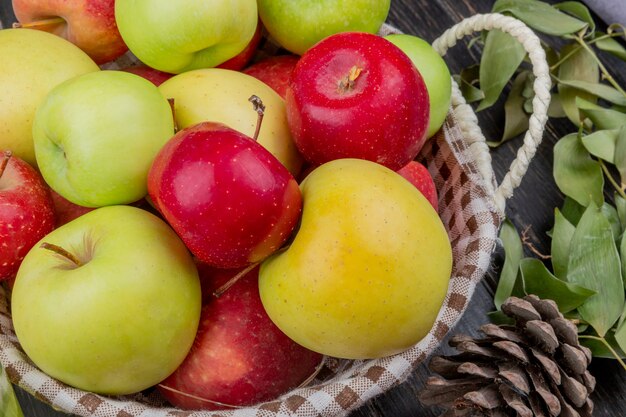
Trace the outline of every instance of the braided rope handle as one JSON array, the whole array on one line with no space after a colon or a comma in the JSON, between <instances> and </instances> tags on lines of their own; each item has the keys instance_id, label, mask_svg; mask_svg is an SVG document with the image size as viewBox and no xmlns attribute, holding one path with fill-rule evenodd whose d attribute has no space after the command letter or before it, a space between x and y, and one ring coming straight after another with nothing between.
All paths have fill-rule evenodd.
<instances>
[{"instance_id":1,"label":"braided rope handle","mask_svg":"<svg viewBox=\"0 0 626 417\"><path fill-rule=\"evenodd\" d=\"M461 124L471 149L476 156L476 162L479 170L486 180L488 191L492 192L496 208L504 215L506 199L512 196L514 191L519 185L543 137L544 128L548 118L547 112L550 101L551 80L545 53L536 34L522 22L514 18L496 13L490 14L479 14L466 19L447 30L433 42L432 46L442 56L462 38L475 32L485 30L498 29L511 35L522 44L530 59L535 79L533 86L535 96L532 101L533 111L530 117L528 130L525 135L523 143L503 180L500 185L493 190L491 158L485 138L478 127L476 116L471 107L467 105L458 88L454 82L452 103L455 108L459 123Z\"/></svg>"}]
</instances>

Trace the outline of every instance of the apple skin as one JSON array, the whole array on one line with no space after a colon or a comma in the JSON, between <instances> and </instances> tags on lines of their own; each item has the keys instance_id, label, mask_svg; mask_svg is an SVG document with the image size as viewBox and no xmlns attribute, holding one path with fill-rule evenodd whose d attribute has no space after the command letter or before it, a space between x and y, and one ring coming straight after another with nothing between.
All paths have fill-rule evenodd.
<instances>
[{"instance_id":1,"label":"apple skin","mask_svg":"<svg viewBox=\"0 0 626 417\"><path fill-rule=\"evenodd\" d=\"M209 2L201 0L180 0L173 2L169 0L128 0L115 2L116 21L122 37L130 49L141 61L149 66L162 71L176 74L194 69L214 67L241 53L246 47L254 35L258 23L257 5L255 0L217 0Z\"/></svg>"},{"instance_id":2,"label":"apple skin","mask_svg":"<svg viewBox=\"0 0 626 417\"><path fill-rule=\"evenodd\" d=\"M173 372L185 358L194 340L201 311L201 291L196 267L185 246L166 223L146 211L128 206L111 206L97 209L80 217L48 234L41 242L58 245L81 260L83 266L77 266L68 259L37 244L26 256L18 272L12 295L12 316L16 334L25 352L41 370L54 378L80 389L103 394L119 395L137 392L156 384Z\"/></svg>"},{"instance_id":3,"label":"apple skin","mask_svg":"<svg viewBox=\"0 0 626 417\"><path fill-rule=\"evenodd\" d=\"M284 99L285 99L287 89L291 75L300 57L293 55L281 55L279 56L273 56L262 60L254 64L243 70L244 73L258 79L268 85Z\"/></svg>"},{"instance_id":4,"label":"apple skin","mask_svg":"<svg viewBox=\"0 0 626 417\"><path fill-rule=\"evenodd\" d=\"M139 76L153 83L157 87L161 85L161 84L174 76L174 74L163 72L147 66L147 65L140 64L135 66L129 67L122 69L122 71L128 72Z\"/></svg>"},{"instance_id":5,"label":"apple skin","mask_svg":"<svg viewBox=\"0 0 626 417\"><path fill-rule=\"evenodd\" d=\"M25 24L59 16L65 21L52 25L43 27L42 29L66 39L84 51L99 65L112 61L124 54L128 49L120 35L115 21L114 10L114 0L12 0L13 11L19 22Z\"/></svg>"},{"instance_id":6,"label":"apple skin","mask_svg":"<svg viewBox=\"0 0 626 417\"><path fill-rule=\"evenodd\" d=\"M203 306L199 329L192 350L179 368L158 386L160 393L175 406L184 409L219 409L228 406L246 406L274 399L299 385L315 372L324 357L298 345L278 329L267 316L259 297L257 267L240 279L222 295L218 298L213 297ZM231 277L235 272L230 272L221 276Z\"/></svg>"},{"instance_id":7,"label":"apple skin","mask_svg":"<svg viewBox=\"0 0 626 417\"><path fill-rule=\"evenodd\" d=\"M51 188L49 188L53 204L55 216L55 225L57 228L89 212L94 210L94 208L80 206L73 203L66 199Z\"/></svg>"},{"instance_id":8,"label":"apple skin","mask_svg":"<svg viewBox=\"0 0 626 417\"><path fill-rule=\"evenodd\" d=\"M11 57L10 65L0 65L0 108L4 109L0 113L0 149L10 149L14 155L24 160L32 166L36 166L36 162L32 134L32 123L37 108L51 89L64 81L79 75L100 70L98 66L86 54L73 44L57 36L42 31L27 29L5 29L0 31L0 57Z\"/></svg>"},{"instance_id":9,"label":"apple skin","mask_svg":"<svg viewBox=\"0 0 626 417\"><path fill-rule=\"evenodd\" d=\"M259 19L254 35L242 52L230 59L216 66L218 68L240 71L249 63L254 56L262 39L263 26Z\"/></svg>"},{"instance_id":10,"label":"apple skin","mask_svg":"<svg viewBox=\"0 0 626 417\"><path fill-rule=\"evenodd\" d=\"M50 186L65 198L75 204L87 207L132 203L142 198L147 194L146 178L153 160L159 150L175 132L170 105L153 84L139 76L121 71L101 71L71 79L53 89L38 109L33 125L36 156L43 177Z\"/></svg>"},{"instance_id":11,"label":"apple skin","mask_svg":"<svg viewBox=\"0 0 626 417\"><path fill-rule=\"evenodd\" d=\"M303 0L258 0L259 14L264 25L272 36L286 49L298 55L302 55L311 47L322 39L339 32L356 31L375 34L386 19L390 8L390 0L321 0L317 1Z\"/></svg>"},{"instance_id":12,"label":"apple skin","mask_svg":"<svg viewBox=\"0 0 626 417\"><path fill-rule=\"evenodd\" d=\"M301 197L297 182L282 164L264 148L252 139L224 125L210 122L204 122L179 131L161 150L156 157L148 177L149 196L163 216L179 235L193 254L201 261L220 268L237 268L262 260L278 249L289 238L299 219L301 208Z\"/></svg>"},{"instance_id":13,"label":"apple skin","mask_svg":"<svg viewBox=\"0 0 626 417\"><path fill-rule=\"evenodd\" d=\"M55 225L53 206L47 186L37 171L17 156L10 156L6 152L0 152L0 243L0 281L13 278L17 271L22 260L33 245L53 229ZM3 171L1 167L6 163Z\"/></svg>"},{"instance_id":14,"label":"apple skin","mask_svg":"<svg viewBox=\"0 0 626 417\"><path fill-rule=\"evenodd\" d=\"M438 210L438 196L436 187L433 179L427 168L422 164L416 161L412 161L396 172L406 179L412 184L425 196L436 211Z\"/></svg>"},{"instance_id":15,"label":"apple skin","mask_svg":"<svg viewBox=\"0 0 626 417\"><path fill-rule=\"evenodd\" d=\"M429 126L427 132L427 138L432 137L441 128L449 110L451 99L451 78L449 69L442 57L435 51L429 43L418 37L406 34L394 34L384 37L397 46L406 53L417 68L424 80L428 91L430 102L430 117Z\"/></svg>"},{"instance_id":16,"label":"apple skin","mask_svg":"<svg viewBox=\"0 0 626 417\"><path fill-rule=\"evenodd\" d=\"M395 172L373 162L355 159L342 159L327 163L314 170L302 183L303 209L301 224L292 242L286 250L272 256L261 264L259 282L261 300L272 321L287 335L302 346L329 356L352 359L376 358L398 353L414 345L429 332L444 301L451 273L452 259L451 245L442 222L425 197L412 185Z\"/></svg>"},{"instance_id":17,"label":"apple skin","mask_svg":"<svg viewBox=\"0 0 626 417\"><path fill-rule=\"evenodd\" d=\"M305 159L315 165L342 158L358 158L377 162L394 170L399 169L415 158L425 141L429 114L429 102L427 90L422 78L406 54L390 42L378 36L365 33L349 32L330 36L317 44L301 57L292 75L286 98L288 123L297 147Z\"/></svg>"},{"instance_id":18,"label":"apple skin","mask_svg":"<svg viewBox=\"0 0 626 417\"><path fill-rule=\"evenodd\" d=\"M256 128L258 116L249 101L252 94L261 98L266 108L258 142L276 157L294 176L298 175L302 165L302 158L295 147L287 122L285 104L278 94L264 83L251 76L235 71L212 68L192 71L180 74L163 83L159 88L164 97L174 99L177 126L181 129L206 121L222 123L252 138Z\"/></svg>"}]
</instances>

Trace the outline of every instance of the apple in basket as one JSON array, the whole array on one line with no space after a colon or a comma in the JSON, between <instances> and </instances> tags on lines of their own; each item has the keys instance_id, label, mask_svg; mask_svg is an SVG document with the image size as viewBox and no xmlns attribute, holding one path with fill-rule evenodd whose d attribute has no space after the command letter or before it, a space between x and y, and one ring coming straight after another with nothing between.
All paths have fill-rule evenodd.
<instances>
[{"instance_id":1,"label":"apple in basket","mask_svg":"<svg viewBox=\"0 0 626 417\"><path fill-rule=\"evenodd\" d=\"M412 346L426 335L434 323L446 294L452 266L452 251L445 228L429 201L411 184L395 172L379 164L359 159L340 159L323 164L310 173L302 183L303 209L301 224L289 247L265 260L260 267L259 282L261 299L270 318L284 333L303 346L326 355L351 359L375 358L395 354Z\"/></svg>"},{"instance_id":2,"label":"apple in basket","mask_svg":"<svg viewBox=\"0 0 626 417\"><path fill-rule=\"evenodd\" d=\"M254 64L243 70L243 72L262 81L273 89L284 99L291 75L300 57L293 55L280 55L270 57L262 60Z\"/></svg>"},{"instance_id":3,"label":"apple in basket","mask_svg":"<svg viewBox=\"0 0 626 417\"><path fill-rule=\"evenodd\" d=\"M340 32L353 31L376 33L387 17L390 7L390 0L320 0L316 1L302 0L258 0L259 14L264 25L275 40L285 48L296 54L301 55L319 41L326 37Z\"/></svg>"},{"instance_id":4,"label":"apple in basket","mask_svg":"<svg viewBox=\"0 0 626 417\"><path fill-rule=\"evenodd\" d=\"M58 86L50 92L37 111L33 125L33 136L37 160L44 179L54 190L73 203L88 207L131 203L143 198L147 193L146 178L154 157L160 149L174 133L174 125L170 105L153 84L139 76L121 71L101 71L73 78Z\"/></svg>"},{"instance_id":5,"label":"apple in basket","mask_svg":"<svg viewBox=\"0 0 626 417\"><path fill-rule=\"evenodd\" d=\"M429 101L427 89L422 78L407 55L390 42L378 36L365 33L349 32L331 36L321 41L303 55L294 69L286 97L288 122L296 145L306 160L315 165L339 158L359 158L377 162L393 170L398 170L415 158L425 141L429 115Z\"/></svg>"},{"instance_id":6,"label":"apple in basket","mask_svg":"<svg viewBox=\"0 0 626 417\"><path fill-rule=\"evenodd\" d=\"M224 292L217 297L210 295L203 306L198 333L190 353L178 369L158 386L161 393L175 406L186 409L215 409L251 405L275 399L280 395L300 385L314 375L322 360L322 356L295 343L279 330L268 317L260 301L258 285L258 266L251 271L224 271L212 270L201 265L199 269L204 292L205 283L210 283L214 290ZM229 286L232 279L237 281Z\"/></svg>"},{"instance_id":7,"label":"apple in basket","mask_svg":"<svg viewBox=\"0 0 626 417\"><path fill-rule=\"evenodd\" d=\"M29 251L19 269L12 295L12 317L16 334L24 351L42 371L55 378L79 389L111 395L135 393L156 384L173 372L184 359L194 341L201 310L201 290L196 267L184 244L165 222L147 211L129 206L110 206L96 209L51 232Z\"/></svg>"},{"instance_id":8,"label":"apple in basket","mask_svg":"<svg viewBox=\"0 0 626 417\"><path fill-rule=\"evenodd\" d=\"M179 131L158 153L150 170L148 178L149 196L157 208L183 240L192 253L202 261L221 268L237 268L262 260L281 247L290 236L299 219L301 208L301 197L297 182L285 167L268 151L254 139L224 125L212 122L204 122ZM259 127L262 116L260 108ZM255 113L250 107L248 112Z\"/></svg>"},{"instance_id":9,"label":"apple in basket","mask_svg":"<svg viewBox=\"0 0 626 417\"><path fill-rule=\"evenodd\" d=\"M2 151L0 157L0 280L10 279L14 277L23 258L35 243L48 233L53 230L55 223L53 204L47 186L37 171L20 158L13 156L10 151Z\"/></svg>"},{"instance_id":10,"label":"apple in basket","mask_svg":"<svg viewBox=\"0 0 626 417\"><path fill-rule=\"evenodd\" d=\"M98 66L86 54L73 44L57 36L45 32L28 29L5 29L0 31L0 57L11 57L10 65L3 65L0 81L0 149L12 151L14 156L20 157L32 166L36 165L32 133L32 122L37 108L51 89L62 82L78 75L99 70Z\"/></svg>"},{"instance_id":11,"label":"apple in basket","mask_svg":"<svg viewBox=\"0 0 626 417\"><path fill-rule=\"evenodd\" d=\"M97 64L103 64L116 59L128 50L118 31L114 14L114 0L12 0L13 10L19 22L16 26L43 30L65 38L87 53Z\"/></svg>"},{"instance_id":12,"label":"apple in basket","mask_svg":"<svg viewBox=\"0 0 626 417\"><path fill-rule=\"evenodd\" d=\"M251 41L257 28L258 18L256 0L216 0L208 2L201 0L139 0L135 1L115 1L115 17L121 35L131 51L145 64L162 71L172 73L179 73L193 69L214 67L240 54Z\"/></svg>"}]
</instances>

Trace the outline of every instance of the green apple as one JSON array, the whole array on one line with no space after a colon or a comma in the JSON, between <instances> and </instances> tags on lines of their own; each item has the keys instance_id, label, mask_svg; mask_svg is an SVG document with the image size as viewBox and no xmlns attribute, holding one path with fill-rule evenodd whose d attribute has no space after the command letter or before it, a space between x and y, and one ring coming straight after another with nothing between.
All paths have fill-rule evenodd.
<instances>
[{"instance_id":1,"label":"green apple","mask_svg":"<svg viewBox=\"0 0 626 417\"><path fill-rule=\"evenodd\" d=\"M430 118L427 133L428 138L432 137L441 127L447 115L450 106L451 96L451 77L449 69L442 57L436 52L429 43L422 39L415 36L404 34L395 34L384 37L397 46L408 55L422 76L426 85L428 91L430 102Z\"/></svg>"},{"instance_id":2,"label":"green apple","mask_svg":"<svg viewBox=\"0 0 626 417\"><path fill-rule=\"evenodd\" d=\"M78 75L99 70L98 66L80 49L66 40L52 34L33 29L6 29L0 31L0 74L0 149L9 149L17 156L32 165L36 165L32 135L32 122L37 108L51 89L62 82Z\"/></svg>"},{"instance_id":3,"label":"green apple","mask_svg":"<svg viewBox=\"0 0 626 417\"><path fill-rule=\"evenodd\" d=\"M244 50L254 35L258 22L257 5L256 0L215 0L211 1L199 0L125 0L115 2L115 15L118 28L127 46L140 60L149 66L168 73L178 73L199 68L214 67L232 58Z\"/></svg>"},{"instance_id":4,"label":"green apple","mask_svg":"<svg viewBox=\"0 0 626 417\"><path fill-rule=\"evenodd\" d=\"M276 41L285 48L294 53L301 55L312 46L324 38L340 32L354 31L376 33L387 17L391 0L258 0L258 8L260 17L265 27Z\"/></svg>"},{"instance_id":5,"label":"green apple","mask_svg":"<svg viewBox=\"0 0 626 417\"><path fill-rule=\"evenodd\" d=\"M258 121L258 116L249 100L252 95L260 96L265 106L265 112L257 141L268 150L295 176L299 173L302 163L302 159L292 139L288 125L284 101L273 89L257 79L241 72L215 68L196 70L177 75L161 84L159 88L164 97L174 98L176 123L180 129L205 121L219 122L253 138Z\"/></svg>"},{"instance_id":6,"label":"green apple","mask_svg":"<svg viewBox=\"0 0 626 417\"><path fill-rule=\"evenodd\" d=\"M431 328L444 300L451 272L452 259L451 246L444 226L427 199L413 186L398 174L376 163L355 159L340 159L322 165L309 174L301 185L303 197L303 213L300 227L291 245L284 251L267 259L261 264L259 283L262 302L269 316L282 331L302 346L326 355L352 359L375 358L397 353L410 347L423 338Z\"/></svg>"},{"instance_id":7,"label":"green apple","mask_svg":"<svg viewBox=\"0 0 626 417\"><path fill-rule=\"evenodd\" d=\"M130 206L112 206L96 209L51 232L29 251L19 269L12 295L12 317L17 337L25 352L42 371L63 382L80 389L103 394L121 395L137 392L158 383L175 370L183 360L192 345L199 322L201 306L201 292L197 269L184 244L167 224L149 212Z\"/></svg>"},{"instance_id":8,"label":"green apple","mask_svg":"<svg viewBox=\"0 0 626 417\"><path fill-rule=\"evenodd\" d=\"M67 81L53 89L38 109L33 125L33 136L37 161L44 179L58 193L73 203L88 207L131 203L144 197L147 193L147 174L154 158L160 149L174 133L174 124L170 105L153 84L139 76L122 71L101 71L80 76Z\"/></svg>"}]
</instances>

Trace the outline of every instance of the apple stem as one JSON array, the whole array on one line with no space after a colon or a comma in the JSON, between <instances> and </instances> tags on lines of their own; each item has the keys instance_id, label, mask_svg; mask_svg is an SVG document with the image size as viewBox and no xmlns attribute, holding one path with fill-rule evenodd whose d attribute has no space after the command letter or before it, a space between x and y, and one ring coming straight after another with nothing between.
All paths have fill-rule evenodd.
<instances>
[{"instance_id":1,"label":"apple stem","mask_svg":"<svg viewBox=\"0 0 626 417\"><path fill-rule=\"evenodd\" d=\"M3 152L4 157L0 163L0 178L2 177L10 159L12 156L12 152L9 150L7 150Z\"/></svg>"},{"instance_id":2,"label":"apple stem","mask_svg":"<svg viewBox=\"0 0 626 417\"><path fill-rule=\"evenodd\" d=\"M18 22L14 22L12 25L13 28L26 28L35 29L47 26L49 26L66 23L62 17L54 17L52 18L39 20L31 22L24 23Z\"/></svg>"},{"instance_id":3,"label":"apple stem","mask_svg":"<svg viewBox=\"0 0 626 417\"><path fill-rule=\"evenodd\" d=\"M252 95L248 100L253 104L253 109L258 113L257 123L253 138L256 142L260 132L262 121L264 116L265 106L260 98L256 95Z\"/></svg>"},{"instance_id":4,"label":"apple stem","mask_svg":"<svg viewBox=\"0 0 626 417\"><path fill-rule=\"evenodd\" d=\"M78 258L71 253L65 249L57 245L45 242L40 245L41 248L49 250L58 254L69 260L73 263L78 267L82 266L83 264Z\"/></svg>"},{"instance_id":5,"label":"apple stem","mask_svg":"<svg viewBox=\"0 0 626 417\"><path fill-rule=\"evenodd\" d=\"M242 270L213 292L214 297L218 298L222 295L238 281L257 266L261 263L259 262L255 262Z\"/></svg>"},{"instance_id":6,"label":"apple stem","mask_svg":"<svg viewBox=\"0 0 626 417\"><path fill-rule=\"evenodd\" d=\"M175 99L173 98L168 98L167 100L170 106L173 119L174 127L174 133L176 133L179 131L179 127L177 123L176 116L175 103Z\"/></svg>"},{"instance_id":7,"label":"apple stem","mask_svg":"<svg viewBox=\"0 0 626 417\"><path fill-rule=\"evenodd\" d=\"M339 92L345 92L353 88L356 80L360 75L362 73L363 69L356 66L353 66L350 70L348 74L339 81L338 88Z\"/></svg>"}]
</instances>

